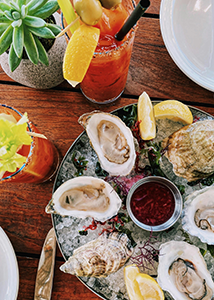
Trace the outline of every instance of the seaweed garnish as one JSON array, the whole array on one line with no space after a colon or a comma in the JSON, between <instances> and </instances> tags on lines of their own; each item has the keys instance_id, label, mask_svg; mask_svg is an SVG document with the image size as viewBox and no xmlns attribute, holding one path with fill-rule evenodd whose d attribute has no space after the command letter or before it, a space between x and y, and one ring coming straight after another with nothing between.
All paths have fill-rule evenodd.
<instances>
[{"instance_id":1,"label":"seaweed garnish","mask_svg":"<svg viewBox=\"0 0 214 300\"><path fill-rule=\"evenodd\" d=\"M71 159L72 159L72 161L74 165L77 170L74 175L78 177L78 176L82 176L84 171L87 169L87 165L88 161L84 158L86 157L80 155L77 159L76 157L77 153L75 152L74 152Z\"/></svg>"}]
</instances>

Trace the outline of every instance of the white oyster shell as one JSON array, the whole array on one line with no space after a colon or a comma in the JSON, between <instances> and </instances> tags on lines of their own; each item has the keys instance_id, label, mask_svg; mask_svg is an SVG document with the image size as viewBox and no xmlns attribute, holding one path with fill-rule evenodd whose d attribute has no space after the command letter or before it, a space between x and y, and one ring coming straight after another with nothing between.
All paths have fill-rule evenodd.
<instances>
[{"instance_id":1,"label":"white oyster shell","mask_svg":"<svg viewBox=\"0 0 214 300\"><path fill-rule=\"evenodd\" d=\"M93 217L95 220L103 222L109 219L117 214L121 206L122 201L110 184L101 179L88 176L81 176L69 180L62 184L54 193L49 203L46 208L46 213L54 213L58 214L62 216L71 216L79 218ZM70 196L71 194L71 198L65 198Z\"/></svg>"},{"instance_id":2,"label":"white oyster shell","mask_svg":"<svg viewBox=\"0 0 214 300\"><path fill-rule=\"evenodd\" d=\"M197 191L195 191L188 196L184 204L184 209L182 215L182 223L183 229L193 236L199 237L201 241L214 246L214 186L210 186ZM207 220L208 224L210 224L210 228L206 228L202 229L195 224L197 224L195 220L197 211L198 213L200 209L201 213L201 219Z\"/></svg>"},{"instance_id":3,"label":"white oyster shell","mask_svg":"<svg viewBox=\"0 0 214 300\"><path fill-rule=\"evenodd\" d=\"M79 123L84 127L90 140L91 144L97 155L102 168L106 171L113 176L125 176L129 174L132 170L135 164L136 155L133 135L131 131L120 118L111 114L98 111L94 111L87 114L82 115L79 119ZM116 137L115 139L110 136L107 137L108 142L105 144L112 150L116 149L115 153L121 157L126 156L126 161L122 162L115 162L115 160L109 160L104 152L104 149L98 133L98 125L104 121L110 122L115 124L118 129L122 132L123 137L125 137L126 142L128 146L128 155L127 152L124 155L124 147L121 148L117 146L117 142L118 138Z\"/></svg>"},{"instance_id":4,"label":"white oyster shell","mask_svg":"<svg viewBox=\"0 0 214 300\"><path fill-rule=\"evenodd\" d=\"M206 283L211 290L211 294L214 295L214 283L205 263L203 256L201 254L199 249L195 246L182 241L171 241L165 243L161 245L159 255L158 275L157 280L162 289L169 292L175 300L179 300L190 299L184 292L180 292L176 286L175 277L169 271L172 264L174 262L179 258L183 260L187 261L193 264L196 271L199 276L206 281ZM212 295L210 298L201 298L204 299L211 299Z\"/></svg>"}]
</instances>

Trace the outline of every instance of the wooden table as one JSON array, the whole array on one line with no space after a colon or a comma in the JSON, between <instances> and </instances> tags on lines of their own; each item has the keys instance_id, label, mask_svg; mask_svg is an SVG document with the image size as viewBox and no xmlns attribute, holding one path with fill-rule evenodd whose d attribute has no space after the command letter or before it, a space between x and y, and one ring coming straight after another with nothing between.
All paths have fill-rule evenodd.
<instances>
[{"instance_id":1,"label":"wooden table","mask_svg":"<svg viewBox=\"0 0 214 300\"><path fill-rule=\"evenodd\" d=\"M111 105L100 107L89 102L84 98L79 90L75 90L65 82L51 90L37 90L23 86L13 81L0 69L0 103L11 105L23 112L27 111L30 119L38 128L45 135L55 144L60 154L60 161L76 138L83 130L77 121L81 114L97 109L108 112L125 105L137 102L138 96L145 90L153 100L177 99L188 105L192 105L214 115L214 94L193 82L180 71L169 55L163 42L160 30L159 17L160 0L152 0L150 8L146 12L145 17L140 20L135 40L128 79L125 91L121 98ZM15 250L18 261L20 277L18 300L29 300L33 299L36 274L40 254L45 237L52 225L50 216L45 213L44 209L52 195L53 180L41 184L20 184L4 183L0 185L0 224L10 239ZM75 276L62 273L58 267L64 262L59 250L57 248L54 282L51 300L78 299L101 299L83 285Z\"/></svg>"}]
</instances>

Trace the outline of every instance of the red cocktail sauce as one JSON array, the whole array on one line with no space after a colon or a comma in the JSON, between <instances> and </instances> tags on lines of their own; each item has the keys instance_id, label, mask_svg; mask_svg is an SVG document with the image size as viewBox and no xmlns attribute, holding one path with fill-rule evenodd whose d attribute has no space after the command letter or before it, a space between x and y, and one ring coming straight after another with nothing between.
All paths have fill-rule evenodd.
<instances>
[{"instance_id":1,"label":"red cocktail sauce","mask_svg":"<svg viewBox=\"0 0 214 300\"><path fill-rule=\"evenodd\" d=\"M132 196L130 204L132 212L136 219L145 224L152 226L156 226L165 223L172 215L174 211L175 206L175 202L174 197L170 189L164 185L154 182L149 182L144 184L143 184L136 189Z\"/></svg>"}]
</instances>

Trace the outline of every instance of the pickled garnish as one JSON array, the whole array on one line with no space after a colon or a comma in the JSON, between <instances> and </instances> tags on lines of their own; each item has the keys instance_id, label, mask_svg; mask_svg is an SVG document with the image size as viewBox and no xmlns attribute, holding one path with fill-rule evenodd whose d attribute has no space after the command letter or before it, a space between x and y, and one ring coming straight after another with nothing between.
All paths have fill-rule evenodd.
<instances>
[{"instance_id":1,"label":"pickled garnish","mask_svg":"<svg viewBox=\"0 0 214 300\"><path fill-rule=\"evenodd\" d=\"M83 22L88 25L92 25L90 26L97 24L100 19L102 15L102 8L101 4L99 0L86 0L88 1L80 0L73 0L73 3L75 10L80 17Z\"/></svg>"}]
</instances>

